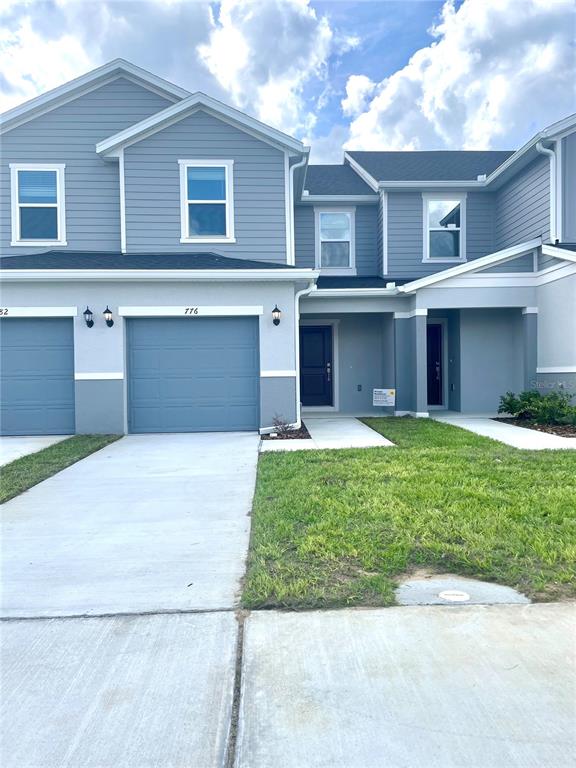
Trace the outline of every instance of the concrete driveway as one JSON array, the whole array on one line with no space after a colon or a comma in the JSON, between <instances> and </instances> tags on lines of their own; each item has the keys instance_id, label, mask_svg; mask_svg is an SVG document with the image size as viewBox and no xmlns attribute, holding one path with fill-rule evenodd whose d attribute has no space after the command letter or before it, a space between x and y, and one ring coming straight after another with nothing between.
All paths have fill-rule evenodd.
<instances>
[{"instance_id":1,"label":"concrete driveway","mask_svg":"<svg viewBox=\"0 0 576 768\"><path fill-rule=\"evenodd\" d=\"M258 438L256 434L214 434L130 435L59 473L4 505L2 516L2 615L13 617L68 616L230 608L235 604L249 540L249 520L256 473Z\"/></svg>"},{"instance_id":2,"label":"concrete driveway","mask_svg":"<svg viewBox=\"0 0 576 768\"><path fill-rule=\"evenodd\" d=\"M64 436L0 436L0 466L3 466L17 459L32 453L34 453L66 439L71 436L68 435Z\"/></svg>"}]
</instances>

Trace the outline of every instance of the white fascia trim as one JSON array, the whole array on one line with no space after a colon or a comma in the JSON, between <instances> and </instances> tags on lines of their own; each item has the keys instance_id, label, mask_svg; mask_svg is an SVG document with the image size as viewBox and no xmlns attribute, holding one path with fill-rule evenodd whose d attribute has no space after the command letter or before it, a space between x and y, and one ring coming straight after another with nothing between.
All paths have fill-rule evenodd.
<instances>
[{"instance_id":1,"label":"white fascia trim","mask_svg":"<svg viewBox=\"0 0 576 768\"><path fill-rule=\"evenodd\" d=\"M297 376L296 370L261 370L260 377L264 378L285 377L293 377Z\"/></svg>"},{"instance_id":2,"label":"white fascia trim","mask_svg":"<svg viewBox=\"0 0 576 768\"><path fill-rule=\"evenodd\" d=\"M545 255L573 262L576 262L576 252L561 248L562 247L546 244L542 245L542 251L543 255Z\"/></svg>"},{"instance_id":3,"label":"white fascia trim","mask_svg":"<svg viewBox=\"0 0 576 768\"><path fill-rule=\"evenodd\" d=\"M117 58L110 62L28 101L0 115L0 133L4 133L31 119L45 113L123 76L153 90L173 101L183 99L190 96L190 92L151 73L121 58Z\"/></svg>"},{"instance_id":4,"label":"white fascia trim","mask_svg":"<svg viewBox=\"0 0 576 768\"><path fill-rule=\"evenodd\" d=\"M394 296L398 294L398 288L389 289L383 288L343 288L341 289L317 289L314 293L313 298L342 298L381 297Z\"/></svg>"},{"instance_id":5,"label":"white fascia trim","mask_svg":"<svg viewBox=\"0 0 576 768\"><path fill-rule=\"evenodd\" d=\"M134 143L142 138L163 129L166 124L176 122L186 117L199 108L206 108L222 118L226 118L242 128L250 130L258 134L262 140L268 141L297 153L303 153L304 145L299 141L278 130L266 125L255 119L201 92L197 92L190 95L179 102L97 143L95 151L99 154L106 154L128 143Z\"/></svg>"},{"instance_id":6,"label":"white fascia trim","mask_svg":"<svg viewBox=\"0 0 576 768\"><path fill-rule=\"evenodd\" d=\"M233 179L234 159L178 159L180 178L180 198L181 232L180 243L191 244L212 244L235 243L234 218L234 183ZM207 203L207 202L224 203L226 207L226 236L196 237L190 236L188 230L188 206L190 202ZM212 201L204 200L192 201L188 200L187 171L188 167L221 167L225 169L225 175L226 197L225 201Z\"/></svg>"},{"instance_id":7,"label":"white fascia trim","mask_svg":"<svg viewBox=\"0 0 576 768\"><path fill-rule=\"evenodd\" d=\"M432 193L426 192L422 193L423 207L423 263L466 263L466 202L467 198L466 193ZM444 200L458 200L460 204L460 229L459 244L460 256L457 258L434 258L429 255L429 243L428 207L431 200Z\"/></svg>"},{"instance_id":8,"label":"white fascia trim","mask_svg":"<svg viewBox=\"0 0 576 768\"><path fill-rule=\"evenodd\" d=\"M30 306L26 307L19 307L7 305L0 306L0 317L76 317L78 313L77 307L59 307L55 306L49 307Z\"/></svg>"},{"instance_id":9,"label":"white fascia trim","mask_svg":"<svg viewBox=\"0 0 576 768\"><path fill-rule=\"evenodd\" d=\"M66 231L66 225L65 174L65 164L55 163L10 163L11 211L11 239L10 246L15 247L42 247L67 246ZM56 205L57 213L58 238L54 240L24 240L20 238L20 225L18 191L18 173L22 170L56 171L57 201ZM41 204L36 204L40 207L45 207Z\"/></svg>"},{"instance_id":10,"label":"white fascia trim","mask_svg":"<svg viewBox=\"0 0 576 768\"><path fill-rule=\"evenodd\" d=\"M537 367L536 372L542 374L555 374L576 373L576 364L571 366L563 366L541 367Z\"/></svg>"},{"instance_id":11,"label":"white fascia trim","mask_svg":"<svg viewBox=\"0 0 576 768\"><path fill-rule=\"evenodd\" d=\"M245 282L256 281L261 282L307 280L316 280L320 272L311 269L241 270L144 270L135 269L109 270L68 269L64 270L56 269L27 269L23 270L7 269L0 271L2 281L7 282L36 281L83 281L87 280L118 281L173 281L177 282L202 280L217 282L221 280Z\"/></svg>"},{"instance_id":12,"label":"white fascia trim","mask_svg":"<svg viewBox=\"0 0 576 768\"><path fill-rule=\"evenodd\" d=\"M525 307L521 310L523 315L534 314L538 314L539 310L538 307Z\"/></svg>"},{"instance_id":13,"label":"white fascia trim","mask_svg":"<svg viewBox=\"0 0 576 768\"><path fill-rule=\"evenodd\" d=\"M467 289L482 288L533 288L576 274L576 264L555 265L537 273L530 272L520 273L489 273L471 274L458 278L451 278L439 287L445 290L463 288Z\"/></svg>"},{"instance_id":14,"label":"white fascia trim","mask_svg":"<svg viewBox=\"0 0 576 768\"><path fill-rule=\"evenodd\" d=\"M358 176L376 192L379 190L379 182L371 176L363 167L346 152L344 154L344 162L349 164L352 169L356 172Z\"/></svg>"},{"instance_id":15,"label":"white fascia trim","mask_svg":"<svg viewBox=\"0 0 576 768\"><path fill-rule=\"evenodd\" d=\"M399 291L405 293L410 293L422 288L474 271L478 270L510 260L518 256L531 251L541 246L541 240L538 238L488 255L453 267L417 280L405 284L399 287Z\"/></svg>"},{"instance_id":16,"label":"white fascia trim","mask_svg":"<svg viewBox=\"0 0 576 768\"><path fill-rule=\"evenodd\" d=\"M74 379L78 381L87 380L124 380L124 372L90 372L86 373L80 372L76 372L74 375Z\"/></svg>"},{"instance_id":17,"label":"white fascia trim","mask_svg":"<svg viewBox=\"0 0 576 768\"><path fill-rule=\"evenodd\" d=\"M379 199L378 195L307 195L301 197L298 204L320 204L324 203L333 205L342 204L340 205L359 204L377 204Z\"/></svg>"}]
</instances>

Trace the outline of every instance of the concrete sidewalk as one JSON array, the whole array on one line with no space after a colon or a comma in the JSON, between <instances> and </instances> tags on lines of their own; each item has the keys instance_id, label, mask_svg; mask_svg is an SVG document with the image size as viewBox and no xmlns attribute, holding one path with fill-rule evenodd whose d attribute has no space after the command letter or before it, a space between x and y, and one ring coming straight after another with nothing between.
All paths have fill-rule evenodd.
<instances>
[{"instance_id":1,"label":"concrete sidewalk","mask_svg":"<svg viewBox=\"0 0 576 768\"><path fill-rule=\"evenodd\" d=\"M576 449L576 438L567 438L531 429L496 421L491 418L459 416L440 416L430 416L438 421L462 428L519 449L534 450L559 449Z\"/></svg>"},{"instance_id":2,"label":"concrete sidewalk","mask_svg":"<svg viewBox=\"0 0 576 768\"><path fill-rule=\"evenodd\" d=\"M574 604L541 604L524 606L416 607L298 613L252 612L245 627L243 677L236 768L420 768L528 768L573 768L576 748L574 678L576 611Z\"/></svg>"},{"instance_id":3,"label":"concrete sidewalk","mask_svg":"<svg viewBox=\"0 0 576 768\"><path fill-rule=\"evenodd\" d=\"M261 441L260 452L274 452L304 450L335 449L352 448L385 447L393 446L393 443L354 417L317 418L303 418L312 439L276 440Z\"/></svg>"},{"instance_id":4,"label":"concrete sidewalk","mask_svg":"<svg viewBox=\"0 0 576 768\"><path fill-rule=\"evenodd\" d=\"M68 439L70 435L62 436L0 436L0 466L3 466L17 459L30 454L35 453L61 441Z\"/></svg>"}]
</instances>

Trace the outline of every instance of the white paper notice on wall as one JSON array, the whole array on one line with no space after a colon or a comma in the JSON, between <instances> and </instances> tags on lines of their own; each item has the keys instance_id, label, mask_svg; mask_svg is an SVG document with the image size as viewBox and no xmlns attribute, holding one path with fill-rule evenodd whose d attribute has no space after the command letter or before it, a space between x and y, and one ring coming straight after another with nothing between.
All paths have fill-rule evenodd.
<instances>
[{"instance_id":1,"label":"white paper notice on wall","mask_svg":"<svg viewBox=\"0 0 576 768\"><path fill-rule=\"evenodd\" d=\"M373 406L386 406L391 407L395 406L395 399L396 389L373 389Z\"/></svg>"}]
</instances>

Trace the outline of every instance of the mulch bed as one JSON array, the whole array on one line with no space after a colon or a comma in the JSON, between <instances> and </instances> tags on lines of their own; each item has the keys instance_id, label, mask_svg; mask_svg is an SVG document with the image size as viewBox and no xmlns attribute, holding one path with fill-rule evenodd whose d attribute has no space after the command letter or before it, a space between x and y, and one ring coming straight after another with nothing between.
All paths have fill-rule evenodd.
<instances>
[{"instance_id":1,"label":"mulch bed","mask_svg":"<svg viewBox=\"0 0 576 768\"><path fill-rule=\"evenodd\" d=\"M572 425L543 425L524 420L509 418L497 418L493 420L505 423L542 432L570 438L576 438L576 426Z\"/></svg>"},{"instance_id":2,"label":"mulch bed","mask_svg":"<svg viewBox=\"0 0 576 768\"><path fill-rule=\"evenodd\" d=\"M304 423L301 423L301 428L297 430L296 429L285 432L277 433L274 437L270 434L265 434L261 435L261 440L276 440L274 441L282 440L305 439L312 439Z\"/></svg>"}]
</instances>

